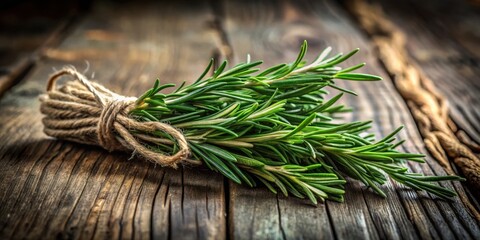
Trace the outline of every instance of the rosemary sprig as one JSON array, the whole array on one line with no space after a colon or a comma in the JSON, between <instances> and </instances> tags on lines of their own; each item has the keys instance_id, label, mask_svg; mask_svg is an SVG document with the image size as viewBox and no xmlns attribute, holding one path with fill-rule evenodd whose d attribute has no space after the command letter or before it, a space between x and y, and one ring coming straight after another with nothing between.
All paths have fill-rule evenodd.
<instances>
[{"instance_id":1,"label":"rosemary sprig","mask_svg":"<svg viewBox=\"0 0 480 240\"><path fill-rule=\"evenodd\" d=\"M411 173L401 163L405 161L423 162L424 154L405 153L394 150L404 142L396 142L394 136L401 128L379 141L375 141L374 136L364 134L370 127L370 122L335 123L331 120L339 113L351 110L337 103L343 93L328 99L326 86L351 94L355 93L335 85L334 80L374 81L381 80L379 76L352 72L366 65L364 63L344 69L337 66L358 52L358 48L345 55L330 56L331 47L326 49L309 65L304 60L308 44L304 42L294 63L276 65L260 72L261 61L241 63L228 70L226 60L216 69L211 77L205 77L213 65L213 58L198 79L191 85L183 84L171 93L163 94L161 90L176 86L172 84L161 85L159 81L137 100L136 107L130 114L143 121L159 121L166 122L182 130L189 143L193 158L237 183L243 183L253 187L261 183L276 193L278 189L285 195L291 194L301 198L307 197L314 203L328 199L343 201L345 175L357 179L383 197L385 193L378 187L388 181L386 176L416 190L424 190L443 198L452 198L456 193L429 182L448 180L463 180L457 176L427 176ZM150 147L164 154L177 151L176 142L164 132L154 132L148 134L165 139Z\"/></svg>"}]
</instances>

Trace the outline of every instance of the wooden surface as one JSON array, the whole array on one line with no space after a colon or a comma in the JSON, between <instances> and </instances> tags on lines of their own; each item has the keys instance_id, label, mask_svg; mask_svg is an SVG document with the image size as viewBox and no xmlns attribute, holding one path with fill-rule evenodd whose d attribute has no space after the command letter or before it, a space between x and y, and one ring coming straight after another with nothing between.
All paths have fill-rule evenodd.
<instances>
[{"instance_id":1,"label":"wooden surface","mask_svg":"<svg viewBox=\"0 0 480 240\"><path fill-rule=\"evenodd\" d=\"M49 46L57 44L65 35L69 27L74 21L76 14L76 9L71 7L75 5L76 1L71 1L67 3L61 2L47 1L40 3L24 1L26 2L20 2L16 4L5 2L0 6L0 95L26 74L38 60L43 50ZM38 11L39 8L43 8L43 11Z\"/></svg>"},{"instance_id":2,"label":"wooden surface","mask_svg":"<svg viewBox=\"0 0 480 240\"><path fill-rule=\"evenodd\" d=\"M384 1L380 2L391 20L396 23L408 37L407 49L412 57L427 76L433 79L438 90L449 100L452 118L459 127L467 132L469 137L473 139L476 143L480 143L480 82L478 77L480 73L479 63L480 55L480 36L479 32L480 10L461 4L456 4L456 1L432 1L428 0L421 4L417 1L404 1L392 5L392 1ZM445 17L445 13L450 13L450 17Z\"/></svg>"},{"instance_id":3,"label":"wooden surface","mask_svg":"<svg viewBox=\"0 0 480 240\"><path fill-rule=\"evenodd\" d=\"M263 59L267 65L293 60L302 41L306 39L309 43L310 58L328 45L343 53L360 46L361 52L350 63L367 62L366 72L383 76L385 81L371 83L339 82L342 87L355 90L360 97L345 96L343 102L357 110L345 116L345 121L373 119L373 132L381 136L401 125L406 127L400 136L407 141L403 150L426 153L423 141L407 107L375 54L369 39L341 4L326 0L320 1L200 1L193 3L164 3L124 4L93 3L91 9L60 30L65 36L48 44L41 52L41 57L9 82L19 82L12 88L4 87L0 104L0 239L42 238L95 239L99 238L246 239L364 239L480 239L480 223L473 218L460 200L442 201L423 193L417 193L391 181L384 186L388 199L383 199L353 180L348 184L344 203L328 202L314 206L305 200L274 195L264 188L253 189L230 182L220 175L201 168L165 169L124 154L110 154L98 148L54 140L43 135L38 96L44 92L46 79L53 69L71 63L79 69L86 68L85 59L89 62L89 75L112 90L127 95L139 95L153 84L153 80L158 77L164 82L194 81L211 57L240 62L250 53L253 59ZM479 127L478 40L479 25L471 23L479 18L478 9L456 7L452 10L457 18L445 18L436 14L431 5L418 5L412 13L408 5L384 1L382 5L390 16L409 36L408 48L417 64L425 71L451 103L453 120L478 144ZM14 48L6 43L3 33L14 34L2 28L1 49L7 49L11 55L18 56L37 52L41 45L60 31L44 31L30 48ZM428 164L409 164L413 171L431 174L445 174L439 164L428 155ZM463 184L442 184L462 194L465 190ZM52 22L47 29L58 29L58 22ZM455 22L461 22L461 28L455 28ZM27 32L32 29L18 25ZM425 18L426 13L436 18Z\"/></svg>"}]
</instances>

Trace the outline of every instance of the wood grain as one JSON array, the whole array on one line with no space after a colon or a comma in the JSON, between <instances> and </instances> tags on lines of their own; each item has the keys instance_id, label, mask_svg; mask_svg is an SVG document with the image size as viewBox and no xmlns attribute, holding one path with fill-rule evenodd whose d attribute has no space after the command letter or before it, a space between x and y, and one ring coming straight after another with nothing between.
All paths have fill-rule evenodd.
<instances>
[{"instance_id":1,"label":"wood grain","mask_svg":"<svg viewBox=\"0 0 480 240\"><path fill-rule=\"evenodd\" d=\"M346 5L358 22L370 37L380 61L392 77L399 92L407 103L414 117L423 136L427 148L435 158L446 170L450 174L455 174L451 164L457 165L457 170L467 178L468 185L474 189L478 189L478 180L479 159L473 152L479 149L468 137L450 118L449 108L443 95L436 90L434 81L424 74L422 70L409 55L406 49L407 35L396 24L392 22L378 5L370 4L363 1L351 1ZM459 197L479 222L480 216L477 208L466 195L460 194Z\"/></svg>"},{"instance_id":2,"label":"wood grain","mask_svg":"<svg viewBox=\"0 0 480 240\"><path fill-rule=\"evenodd\" d=\"M38 100L38 95L44 91L46 79L54 67L58 69L65 64L73 64L79 69L85 68L85 59L90 61L89 76L95 71L95 79L113 90L126 95L138 95L149 88L157 76L164 82L192 81L203 69L212 53L217 51L209 23L213 18L206 3L173 3L142 5L111 5L99 3L58 48L53 48L44 60L27 76L25 81L7 93L1 101L0 136L0 239L19 238L143 238L204 238L212 239L224 238L226 234L226 211L223 179L221 175L200 169L164 169L140 159L130 159L128 154L110 154L98 148L53 140L43 135Z\"/></svg>"},{"instance_id":3,"label":"wood grain","mask_svg":"<svg viewBox=\"0 0 480 240\"><path fill-rule=\"evenodd\" d=\"M252 189L232 183L218 174L202 168L185 167L178 170L166 169L121 153L110 154L99 148L54 140L43 135L38 96L44 92L46 79L53 69L71 63L81 70L86 68L85 59L90 63L87 74L114 91L126 95L136 96L148 89L158 76L163 83L171 82L192 81L205 67L210 57L226 58L235 63L245 60L248 52L253 59L263 59L266 66L294 60L301 42L306 39L309 43L309 59L329 45L337 52L346 52L358 47L363 50L349 64L367 61L366 72L383 76L385 81L364 83L338 81L339 86L357 91L358 97L347 95L341 100L356 110L346 115L343 121L374 120L372 131L381 137L403 124L406 129L398 136L409 141L402 147L405 151L426 153L425 147L407 107L378 61L368 39L340 5L332 0L313 1L231 1L216 1L144 3L139 4L95 2L90 13L84 16L58 47L50 46L42 53L45 58L40 60L18 85L7 92L0 101L0 222L0 239L40 238L81 239L127 239L131 238L176 239L401 239L480 239L480 227L459 200L443 201L424 193L416 192L390 181L383 188L389 198L383 199L350 178L344 203L328 202L312 206L308 200L274 195L264 188ZM429 155L426 164L408 164L414 172L441 175L446 173ZM441 184L460 193L465 190L460 183Z\"/></svg>"},{"instance_id":4,"label":"wood grain","mask_svg":"<svg viewBox=\"0 0 480 240\"><path fill-rule=\"evenodd\" d=\"M480 56L480 49L478 45L480 38L479 12L472 8L464 1L403 1L399 2L381 1L383 8L388 16L408 37L406 44L407 49L413 59L428 77L434 81L436 87L449 102L450 115L460 129L464 130L470 138L474 140L478 146L480 142L480 81L478 81Z\"/></svg>"},{"instance_id":5,"label":"wood grain","mask_svg":"<svg viewBox=\"0 0 480 240\"><path fill-rule=\"evenodd\" d=\"M288 198L278 197L277 203L268 197L268 193L262 194L234 184L230 184L230 233L236 238L251 238L263 236L272 237L295 238L300 236L314 238L328 238L332 236L342 239L371 238L375 239L392 238L477 238L479 234L479 227L457 199L452 203L436 200L424 193L417 193L392 182L388 183L384 188L389 199L382 199L361 186L357 181L347 185L346 199L344 204L329 202L313 207L304 202ZM349 19L347 14L337 5L329 1L318 1L284 2L278 4L274 2L236 1L227 1L225 17L227 34L230 40L236 61L242 61L249 52L253 59L263 59L267 65L294 60L300 44L305 38L309 43L309 49L312 54L317 53L327 46L332 46L337 51L345 52L357 47L362 49L357 61L366 60L368 66L365 71L383 76L386 80L381 82L369 83L339 82L340 86L355 90L360 97L346 96L344 101L355 109L354 113L348 116L344 121L373 119L375 124L372 131L380 136L385 135L400 125L405 125L405 129L400 136L409 140L403 149L412 152L426 152L422 140L405 104L393 86L390 79L378 64L371 51L371 47L358 29ZM413 171L429 174L445 174L442 168L429 157L426 165L410 164ZM315 212L316 218L312 218L311 213ZM452 188L452 184L446 183L447 187ZM245 218L244 211L251 218ZM296 224L291 224L293 218Z\"/></svg>"}]
</instances>

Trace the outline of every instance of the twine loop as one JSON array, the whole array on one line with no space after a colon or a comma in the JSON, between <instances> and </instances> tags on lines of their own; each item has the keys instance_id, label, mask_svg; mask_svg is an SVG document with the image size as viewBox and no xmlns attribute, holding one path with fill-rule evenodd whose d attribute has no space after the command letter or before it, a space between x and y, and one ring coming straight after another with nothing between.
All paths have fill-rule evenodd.
<instances>
[{"instance_id":1,"label":"twine loop","mask_svg":"<svg viewBox=\"0 0 480 240\"><path fill-rule=\"evenodd\" d=\"M127 97L114 93L101 85L90 81L73 67L66 67L54 73L47 82L47 94L41 96L41 112L45 115L43 119L44 131L49 136L81 143L100 146L109 151L128 151L133 152L155 163L176 168L178 163L187 159L190 153L186 138L180 131L165 123L159 122L147 122L139 121L128 115L135 106L136 97ZM179 149L176 153L170 156L158 152L153 149L158 143L165 144L177 144ZM61 88L56 88L56 81L61 77L66 75L73 76L75 80L66 82ZM174 141L159 136L158 132L163 132L171 136Z\"/></svg>"}]
</instances>

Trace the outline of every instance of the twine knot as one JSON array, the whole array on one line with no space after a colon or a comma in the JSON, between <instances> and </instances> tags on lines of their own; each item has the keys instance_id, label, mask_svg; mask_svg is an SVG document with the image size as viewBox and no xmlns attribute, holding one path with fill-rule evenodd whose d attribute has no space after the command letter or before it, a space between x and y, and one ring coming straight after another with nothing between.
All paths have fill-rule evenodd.
<instances>
[{"instance_id":1,"label":"twine knot","mask_svg":"<svg viewBox=\"0 0 480 240\"><path fill-rule=\"evenodd\" d=\"M129 113L135 106L136 97L127 97L114 93L101 85L90 81L72 67L66 67L51 76L48 82L46 95L41 96L41 112L46 115L43 120L44 132L48 135L53 137L91 145L97 145L109 151L131 151L149 160L164 166L176 167L179 162L186 159L190 153L186 139L180 131L169 125L161 122L142 122L130 117ZM156 144L177 144L179 149L174 155L166 155L154 150ZM65 75L74 76L75 81L69 81L60 88L56 88L56 80ZM175 141L161 137L162 132L171 136Z\"/></svg>"},{"instance_id":2,"label":"twine knot","mask_svg":"<svg viewBox=\"0 0 480 240\"><path fill-rule=\"evenodd\" d=\"M108 151L118 150L117 147L122 144L117 140L115 132L113 131L115 122L118 114L121 112L136 100L135 98L118 98L111 100L107 101L103 107L101 114L100 113L97 129L98 144Z\"/></svg>"}]
</instances>

